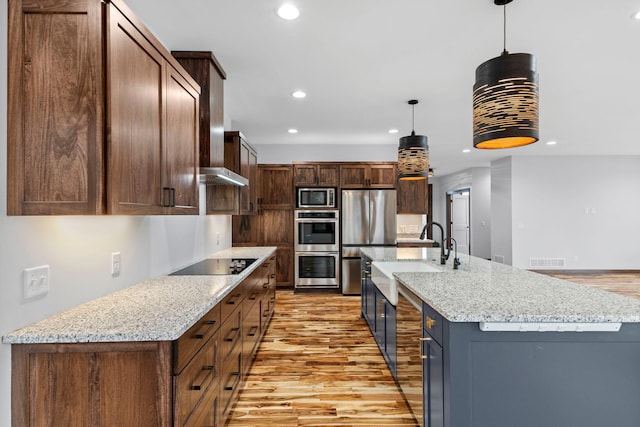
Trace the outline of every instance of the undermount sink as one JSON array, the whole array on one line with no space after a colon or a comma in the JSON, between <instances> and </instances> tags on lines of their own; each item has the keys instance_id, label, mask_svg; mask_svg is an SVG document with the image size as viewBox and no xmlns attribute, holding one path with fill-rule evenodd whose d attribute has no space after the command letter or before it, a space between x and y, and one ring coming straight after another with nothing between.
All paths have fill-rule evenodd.
<instances>
[{"instance_id":1,"label":"undermount sink","mask_svg":"<svg viewBox=\"0 0 640 427\"><path fill-rule=\"evenodd\" d=\"M421 273L428 273L443 272L441 269L429 263L421 261L374 261L372 264L372 281L392 305L396 306L398 298L397 282L392 273L410 272Z\"/></svg>"}]
</instances>

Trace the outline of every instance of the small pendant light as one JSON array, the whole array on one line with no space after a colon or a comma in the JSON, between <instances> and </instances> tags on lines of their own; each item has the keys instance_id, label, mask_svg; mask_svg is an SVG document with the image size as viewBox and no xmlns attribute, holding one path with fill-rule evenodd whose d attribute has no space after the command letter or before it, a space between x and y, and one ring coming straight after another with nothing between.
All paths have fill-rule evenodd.
<instances>
[{"instance_id":1,"label":"small pendant light","mask_svg":"<svg viewBox=\"0 0 640 427\"><path fill-rule=\"evenodd\" d=\"M486 149L496 149L518 147L536 142L539 138L538 76L536 70L536 61L533 55L525 53L509 54L506 49L506 5L513 0L494 0L495 5L504 6L504 48L501 56L488 60L476 68L476 81L473 88L473 143L475 148Z\"/></svg>"},{"instance_id":2,"label":"small pendant light","mask_svg":"<svg viewBox=\"0 0 640 427\"><path fill-rule=\"evenodd\" d=\"M407 103L412 106L412 130L411 135L400 138L398 152L398 178L402 180L419 180L428 178L429 163L428 138L423 135L416 135L414 129L415 118L414 111L415 105L419 102L416 100L411 100Z\"/></svg>"}]
</instances>

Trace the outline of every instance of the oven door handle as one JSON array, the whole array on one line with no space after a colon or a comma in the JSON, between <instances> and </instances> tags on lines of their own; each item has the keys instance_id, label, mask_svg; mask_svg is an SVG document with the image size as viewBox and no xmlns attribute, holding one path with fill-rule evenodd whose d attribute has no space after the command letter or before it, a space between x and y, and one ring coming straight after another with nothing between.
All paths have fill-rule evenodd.
<instances>
[{"instance_id":1,"label":"oven door handle","mask_svg":"<svg viewBox=\"0 0 640 427\"><path fill-rule=\"evenodd\" d=\"M332 256L337 257L339 256L339 252L333 251L320 251L316 252L304 251L297 251L296 250L295 255L304 256Z\"/></svg>"}]
</instances>

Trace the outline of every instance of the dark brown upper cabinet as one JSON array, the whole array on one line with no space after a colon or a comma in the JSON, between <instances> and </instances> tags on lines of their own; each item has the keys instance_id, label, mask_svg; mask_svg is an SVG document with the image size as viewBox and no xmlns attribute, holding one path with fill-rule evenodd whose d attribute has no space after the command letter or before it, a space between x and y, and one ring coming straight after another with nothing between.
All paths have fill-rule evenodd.
<instances>
[{"instance_id":1,"label":"dark brown upper cabinet","mask_svg":"<svg viewBox=\"0 0 640 427\"><path fill-rule=\"evenodd\" d=\"M377 163L364 163L340 164L340 188L374 188L391 189L395 188L397 177L397 167L395 163L391 162L381 162Z\"/></svg>"},{"instance_id":2,"label":"dark brown upper cabinet","mask_svg":"<svg viewBox=\"0 0 640 427\"><path fill-rule=\"evenodd\" d=\"M295 204L292 175L292 165L259 165L259 197L260 207L265 209L276 208L293 208Z\"/></svg>"},{"instance_id":3,"label":"dark brown upper cabinet","mask_svg":"<svg viewBox=\"0 0 640 427\"><path fill-rule=\"evenodd\" d=\"M337 187L339 184L339 164L311 163L294 163L294 183L296 187Z\"/></svg>"},{"instance_id":4,"label":"dark brown upper cabinet","mask_svg":"<svg viewBox=\"0 0 640 427\"><path fill-rule=\"evenodd\" d=\"M199 87L162 45L121 0L80 0L61 2L42 0L11 0L9 4L9 36L8 167L7 211L9 215L166 214L198 214L198 109Z\"/></svg>"},{"instance_id":5,"label":"dark brown upper cabinet","mask_svg":"<svg viewBox=\"0 0 640 427\"><path fill-rule=\"evenodd\" d=\"M429 187L427 178L422 180L398 180L397 191L397 214L428 214Z\"/></svg>"},{"instance_id":6,"label":"dark brown upper cabinet","mask_svg":"<svg viewBox=\"0 0 640 427\"><path fill-rule=\"evenodd\" d=\"M172 54L191 76L201 86L200 107L200 156L199 163L201 167L210 167L225 166L224 119L224 82L226 74L219 62L211 51L172 51ZM235 187L227 185L206 185L206 214L239 214L240 191Z\"/></svg>"},{"instance_id":7,"label":"dark brown upper cabinet","mask_svg":"<svg viewBox=\"0 0 640 427\"><path fill-rule=\"evenodd\" d=\"M239 211L234 213L242 215L250 215L257 214L258 210L258 158L257 152L246 139L242 133L237 131L228 131L224 133L224 163L225 167L241 175L249 180L249 185L240 187L239 192Z\"/></svg>"}]
</instances>

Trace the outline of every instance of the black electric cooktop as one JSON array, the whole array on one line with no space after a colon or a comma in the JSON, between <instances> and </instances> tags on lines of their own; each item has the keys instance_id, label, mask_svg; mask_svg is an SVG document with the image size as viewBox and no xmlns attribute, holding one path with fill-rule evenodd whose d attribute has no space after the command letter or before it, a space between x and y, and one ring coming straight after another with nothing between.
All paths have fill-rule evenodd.
<instances>
[{"instance_id":1,"label":"black electric cooktop","mask_svg":"<svg viewBox=\"0 0 640 427\"><path fill-rule=\"evenodd\" d=\"M171 275L229 275L238 274L258 259L253 258L209 258L169 274Z\"/></svg>"}]
</instances>

